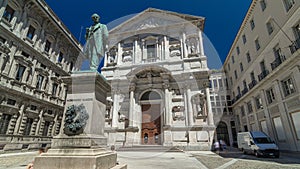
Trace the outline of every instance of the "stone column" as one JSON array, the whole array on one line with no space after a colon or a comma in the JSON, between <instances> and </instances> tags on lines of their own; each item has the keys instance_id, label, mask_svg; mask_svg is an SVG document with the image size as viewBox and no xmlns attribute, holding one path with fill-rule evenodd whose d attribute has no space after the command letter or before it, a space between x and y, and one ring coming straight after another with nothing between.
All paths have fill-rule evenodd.
<instances>
[{"instance_id":1,"label":"stone column","mask_svg":"<svg viewBox=\"0 0 300 169\"><path fill-rule=\"evenodd\" d=\"M131 85L133 86L130 86L130 100L129 115L129 127L135 127L133 126L134 124L134 110L135 110L134 108L135 104L134 95L135 85Z\"/></svg>"},{"instance_id":2,"label":"stone column","mask_svg":"<svg viewBox=\"0 0 300 169\"><path fill-rule=\"evenodd\" d=\"M9 77L12 77L10 78L15 79L16 77L17 72L18 70L18 66L19 64L14 60L13 59L13 63L9 73Z\"/></svg>"},{"instance_id":3,"label":"stone column","mask_svg":"<svg viewBox=\"0 0 300 169\"><path fill-rule=\"evenodd\" d=\"M192 106L191 101L191 90L189 85L186 92L187 98L187 105L188 111L187 109L188 113L188 122L189 126L193 126L194 124L194 118Z\"/></svg>"},{"instance_id":4,"label":"stone column","mask_svg":"<svg viewBox=\"0 0 300 169\"><path fill-rule=\"evenodd\" d=\"M23 120L24 116L25 104L21 104L21 106L19 110L20 115L19 116L17 119L17 120L15 125L13 134L15 135L20 134L20 130L21 124Z\"/></svg>"},{"instance_id":5,"label":"stone column","mask_svg":"<svg viewBox=\"0 0 300 169\"><path fill-rule=\"evenodd\" d=\"M137 55L138 46L137 39L135 39L134 42L134 48L133 53L134 51L133 56L133 63L137 63L138 59L137 60L138 54Z\"/></svg>"},{"instance_id":6,"label":"stone column","mask_svg":"<svg viewBox=\"0 0 300 169\"><path fill-rule=\"evenodd\" d=\"M211 103L210 96L210 90L207 86L205 90L206 92L206 99L207 107L207 111L208 125L214 125L213 115Z\"/></svg>"},{"instance_id":7,"label":"stone column","mask_svg":"<svg viewBox=\"0 0 300 169\"><path fill-rule=\"evenodd\" d=\"M204 50L203 41L202 32L200 29L198 33L199 35L200 49L200 55L203 56L205 55Z\"/></svg>"},{"instance_id":8,"label":"stone column","mask_svg":"<svg viewBox=\"0 0 300 169\"><path fill-rule=\"evenodd\" d=\"M39 114L39 120L37 124L37 129L36 127L35 135L40 135L41 124L43 120L43 117L44 109L41 109L41 110Z\"/></svg>"},{"instance_id":9,"label":"stone column","mask_svg":"<svg viewBox=\"0 0 300 169\"><path fill-rule=\"evenodd\" d=\"M169 84L165 84L164 88L165 96L165 101L164 99L165 103L165 126L170 126L171 124L171 118L172 118L170 110L170 102L169 91L168 86L169 88Z\"/></svg>"},{"instance_id":10,"label":"stone column","mask_svg":"<svg viewBox=\"0 0 300 169\"><path fill-rule=\"evenodd\" d=\"M165 43L164 48L164 52L165 58L163 59L168 60L170 56L169 47L169 41L167 37L165 35L164 37L164 45Z\"/></svg>"},{"instance_id":11,"label":"stone column","mask_svg":"<svg viewBox=\"0 0 300 169\"><path fill-rule=\"evenodd\" d=\"M104 66L102 67L107 67L108 59L107 52L105 52L104 55Z\"/></svg>"},{"instance_id":12,"label":"stone column","mask_svg":"<svg viewBox=\"0 0 300 169\"><path fill-rule=\"evenodd\" d=\"M186 43L186 35L184 31L182 34L182 39L183 43L182 41L183 49L183 54L184 58L187 58L188 53Z\"/></svg>"},{"instance_id":13,"label":"stone column","mask_svg":"<svg viewBox=\"0 0 300 169\"><path fill-rule=\"evenodd\" d=\"M16 122L18 118L19 117L17 113L13 115L8 125L8 128L6 132L8 134L13 134L14 132L14 130L16 126Z\"/></svg>"},{"instance_id":14,"label":"stone column","mask_svg":"<svg viewBox=\"0 0 300 169\"><path fill-rule=\"evenodd\" d=\"M55 132L56 134L56 129L58 124L57 120L58 122L58 112L56 112L55 115L54 119L53 128L51 134L51 136L55 136L56 135Z\"/></svg>"},{"instance_id":15,"label":"stone column","mask_svg":"<svg viewBox=\"0 0 300 169\"><path fill-rule=\"evenodd\" d=\"M119 104L119 92L118 88L115 92L114 90L113 100L113 104L112 119L112 128L117 128L118 126L118 122L119 114L118 116Z\"/></svg>"},{"instance_id":16,"label":"stone column","mask_svg":"<svg viewBox=\"0 0 300 169\"><path fill-rule=\"evenodd\" d=\"M118 43L118 47L117 56L117 65L120 65L122 62L122 55L123 51L122 50L121 43Z\"/></svg>"}]
</instances>

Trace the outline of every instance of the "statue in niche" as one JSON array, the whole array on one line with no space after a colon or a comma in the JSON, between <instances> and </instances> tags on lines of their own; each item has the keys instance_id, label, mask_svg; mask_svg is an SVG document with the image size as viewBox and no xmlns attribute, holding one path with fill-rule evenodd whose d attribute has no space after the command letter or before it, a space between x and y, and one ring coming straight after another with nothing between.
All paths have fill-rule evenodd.
<instances>
[{"instance_id":1,"label":"statue in niche","mask_svg":"<svg viewBox=\"0 0 300 169\"><path fill-rule=\"evenodd\" d=\"M207 114L207 110L206 106L207 108L207 103L205 97L206 96L202 94L200 95L199 96L199 105L198 109L197 116L206 116Z\"/></svg>"},{"instance_id":2,"label":"statue in niche","mask_svg":"<svg viewBox=\"0 0 300 169\"><path fill-rule=\"evenodd\" d=\"M118 48L114 47L112 48L111 48L107 54L108 56L107 64L111 66L116 65L116 59L117 53L117 49Z\"/></svg>"},{"instance_id":3,"label":"statue in niche","mask_svg":"<svg viewBox=\"0 0 300 169\"><path fill-rule=\"evenodd\" d=\"M98 14L93 14L91 18L92 18L93 22L94 22L93 25L88 28L86 28L86 35L85 33L86 44L84 50L85 55L89 58L90 62L90 70L95 71L97 71L99 65L102 58L104 57L108 42L108 31L106 25L99 23L100 17Z\"/></svg>"}]
</instances>

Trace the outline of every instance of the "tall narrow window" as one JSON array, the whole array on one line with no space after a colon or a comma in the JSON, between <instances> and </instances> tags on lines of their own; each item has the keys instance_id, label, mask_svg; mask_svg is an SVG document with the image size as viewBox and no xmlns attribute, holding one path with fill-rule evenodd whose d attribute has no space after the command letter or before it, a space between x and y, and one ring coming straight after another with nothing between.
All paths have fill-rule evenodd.
<instances>
[{"instance_id":1,"label":"tall narrow window","mask_svg":"<svg viewBox=\"0 0 300 169\"><path fill-rule=\"evenodd\" d=\"M54 83L53 84L52 91L52 95L56 95L58 84Z\"/></svg>"},{"instance_id":2,"label":"tall narrow window","mask_svg":"<svg viewBox=\"0 0 300 169\"><path fill-rule=\"evenodd\" d=\"M229 71L230 71L230 64L229 62L227 66Z\"/></svg>"},{"instance_id":3,"label":"tall narrow window","mask_svg":"<svg viewBox=\"0 0 300 169\"><path fill-rule=\"evenodd\" d=\"M294 6L295 2L295 0L284 0L284 4L286 9L286 11L288 11Z\"/></svg>"},{"instance_id":4,"label":"tall narrow window","mask_svg":"<svg viewBox=\"0 0 300 169\"><path fill-rule=\"evenodd\" d=\"M257 52L260 48L260 44L258 39L256 39L255 41L255 45Z\"/></svg>"},{"instance_id":5,"label":"tall narrow window","mask_svg":"<svg viewBox=\"0 0 300 169\"><path fill-rule=\"evenodd\" d=\"M237 72L236 70L234 71L235 79L239 78L238 77Z\"/></svg>"},{"instance_id":6,"label":"tall narrow window","mask_svg":"<svg viewBox=\"0 0 300 169\"><path fill-rule=\"evenodd\" d=\"M242 37L242 38L244 45L247 41L245 33Z\"/></svg>"},{"instance_id":7,"label":"tall narrow window","mask_svg":"<svg viewBox=\"0 0 300 169\"><path fill-rule=\"evenodd\" d=\"M42 84L44 77L45 76L39 75L37 77L37 81L36 88L40 90L42 89Z\"/></svg>"},{"instance_id":8,"label":"tall narrow window","mask_svg":"<svg viewBox=\"0 0 300 169\"><path fill-rule=\"evenodd\" d=\"M50 49L51 45L51 42L47 40L46 39L45 48L45 52L47 52L48 53Z\"/></svg>"},{"instance_id":9,"label":"tall narrow window","mask_svg":"<svg viewBox=\"0 0 300 169\"><path fill-rule=\"evenodd\" d=\"M64 54L61 52L59 53L58 62L61 63L62 62Z\"/></svg>"},{"instance_id":10,"label":"tall narrow window","mask_svg":"<svg viewBox=\"0 0 300 169\"><path fill-rule=\"evenodd\" d=\"M31 40L33 39L35 31L35 28L34 27L30 25L27 33L27 38Z\"/></svg>"},{"instance_id":11,"label":"tall narrow window","mask_svg":"<svg viewBox=\"0 0 300 169\"><path fill-rule=\"evenodd\" d=\"M242 62L240 62L240 68L241 72L244 70Z\"/></svg>"},{"instance_id":12,"label":"tall narrow window","mask_svg":"<svg viewBox=\"0 0 300 169\"><path fill-rule=\"evenodd\" d=\"M262 11L264 11L266 8L266 1L265 0L261 0L260 3Z\"/></svg>"},{"instance_id":13,"label":"tall narrow window","mask_svg":"<svg viewBox=\"0 0 300 169\"><path fill-rule=\"evenodd\" d=\"M250 21L251 30L253 30L255 28L255 24L253 19L251 20Z\"/></svg>"},{"instance_id":14,"label":"tall narrow window","mask_svg":"<svg viewBox=\"0 0 300 169\"><path fill-rule=\"evenodd\" d=\"M273 88L271 88L267 90L266 91L267 100L269 104L273 103L275 100L275 95L273 91Z\"/></svg>"},{"instance_id":15,"label":"tall narrow window","mask_svg":"<svg viewBox=\"0 0 300 169\"><path fill-rule=\"evenodd\" d=\"M15 12L14 9L13 9L8 5L7 5L4 12L3 17L3 18L9 22L11 22L12 19Z\"/></svg>"},{"instance_id":16,"label":"tall narrow window","mask_svg":"<svg viewBox=\"0 0 300 169\"><path fill-rule=\"evenodd\" d=\"M235 59L233 54L231 58L232 59L232 63L235 63Z\"/></svg>"},{"instance_id":17,"label":"tall narrow window","mask_svg":"<svg viewBox=\"0 0 300 169\"><path fill-rule=\"evenodd\" d=\"M27 135L25 136L30 135L30 132L32 127L33 119L31 118L27 118L26 125L25 124L24 134L22 135Z\"/></svg>"},{"instance_id":18,"label":"tall narrow window","mask_svg":"<svg viewBox=\"0 0 300 169\"><path fill-rule=\"evenodd\" d=\"M21 65L20 64L17 71L16 78L15 79L19 81L21 81L26 68L25 66Z\"/></svg>"},{"instance_id":19,"label":"tall narrow window","mask_svg":"<svg viewBox=\"0 0 300 169\"><path fill-rule=\"evenodd\" d=\"M268 21L266 25L267 29L267 30L270 36L273 32L274 30L274 27L271 21Z\"/></svg>"},{"instance_id":20,"label":"tall narrow window","mask_svg":"<svg viewBox=\"0 0 300 169\"><path fill-rule=\"evenodd\" d=\"M240 49L238 45L236 48L236 49L238 56L240 53Z\"/></svg>"},{"instance_id":21,"label":"tall narrow window","mask_svg":"<svg viewBox=\"0 0 300 169\"><path fill-rule=\"evenodd\" d=\"M300 140L300 120L299 122L300 116L300 112L296 112L298 113L292 113L291 115L293 122L297 137L298 140Z\"/></svg>"},{"instance_id":22,"label":"tall narrow window","mask_svg":"<svg viewBox=\"0 0 300 169\"><path fill-rule=\"evenodd\" d=\"M155 45L147 45L147 57L148 61L153 62L151 61L155 61Z\"/></svg>"},{"instance_id":23,"label":"tall narrow window","mask_svg":"<svg viewBox=\"0 0 300 169\"><path fill-rule=\"evenodd\" d=\"M247 62L250 63L251 61L251 57L249 52L246 53Z\"/></svg>"},{"instance_id":24,"label":"tall narrow window","mask_svg":"<svg viewBox=\"0 0 300 169\"><path fill-rule=\"evenodd\" d=\"M255 99L256 109L263 109L263 106L262 101L260 96L257 96Z\"/></svg>"},{"instance_id":25,"label":"tall narrow window","mask_svg":"<svg viewBox=\"0 0 300 169\"><path fill-rule=\"evenodd\" d=\"M7 132L8 127L12 116L8 114L3 114L0 119L0 134L6 134Z\"/></svg>"},{"instance_id":26,"label":"tall narrow window","mask_svg":"<svg viewBox=\"0 0 300 169\"><path fill-rule=\"evenodd\" d=\"M47 136L48 135L49 125L50 127L50 122L49 121L45 121L43 131L42 136Z\"/></svg>"},{"instance_id":27,"label":"tall narrow window","mask_svg":"<svg viewBox=\"0 0 300 169\"><path fill-rule=\"evenodd\" d=\"M247 101L247 104L248 112L251 113L253 112L252 103L250 100L248 103Z\"/></svg>"}]
</instances>

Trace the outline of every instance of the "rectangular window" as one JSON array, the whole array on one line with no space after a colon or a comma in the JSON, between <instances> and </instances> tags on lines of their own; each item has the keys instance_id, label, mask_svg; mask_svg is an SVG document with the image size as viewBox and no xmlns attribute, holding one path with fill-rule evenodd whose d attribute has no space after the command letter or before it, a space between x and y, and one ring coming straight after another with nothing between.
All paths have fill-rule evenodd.
<instances>
[{"instance_id":1,"label":"rectangular window","mask_svg":"<svg viewBox=\"0 0 300 169\"><path fill-rule=\"evenodd\" d=\"M0 119L0 134L6 134L8 129L8 128L12 115L4 114L3 114Z\"/></svg>"},{"instance_id":2,"label":"rectangular window","mask_svg":"<svg viewBox=\"0 0 300 169\"><path fill-rule=\"evenodd\" d=\"M50 122L49 121L45 121L43 131L42 136L47 136L48 135L49 125L50 127Z\"/></svg>"},{"instance_id":3,"label":"rectangular window","mask_svg":"<svg viewBox=\"0 0 300 169\"><path fill-rule=\"evenodd\" d=\"M262 11L264 11L266 8L266 4L265 0L261 0L260 3Z\"/></svg>"},{"instance_id":4,"label":"rectangular window","mask_svg":"<svg viewBox=\"0 0 300 169\"><path fill-rule=\"evenodd\" d=\"M215 79L214 78L213 83L214 88L218 88L217 80Z\"/></svg>"},{"instance_id":5,"label":"rectangular window","mask_svg":"<svg viewBox=\"0 0 300 169\"><path fill-rule=\"evenodd\" d=\"M33 39L35 31L35 28L34 27L30 25L27 33L27 38L31 40Z\"/></svg>"},{"instance_id":6,"label":"rectangular window","mask_svg":"<svg viewBox=\"0 0 300 169\"><path fill-rule=\"evenodd\" d=\"M36 88L40 90L42 89L42 85L44 77L45 76L39 75L37 77L37 81Z\"/></svg>"},{"instance_id":7,"label":"rectangular window","mask_svg":"<svg viewBox=\"0 0 300 169\"><path fill-rule=\"evenodd\" d=\"M240 64L240 68L241 72L244 70L242 62Z\"/></svg>"},{"instance_id":8,"label":"rectangular window","mask_svg":"<svg viewBox=\"0 0 300 169\"><path fill-rule=\"evenodd\" d=\"M295 131L296 131L296 135L298 140L300 140L300 119L299 121L300 117L300 112L296 112L298 113L292 113L291 115Z\"/></svg>"},{"instance_id":9,"label":"rectangular window","mask_svg":"<svg viewBox=\"0 0 300 169\"><path fill-rule=\"evenodd\" d=\"M250 77L252 82L255 81L255 76L253 70L250 74Z\"/></svg>"},{"instance_id":10,"label":"rectangular window","mask_svg":"<svg viewBox=\"0 0 300 169\"><path fill-rule=\"evenodd\" d=\"M31 105L30 108L30 110L34 110L33 111L37 110L37 106L33 105Z\"/></svg>"},{"instance_id":11,"label":"rectangular window","mask_svg":"<svg viewBox=\"0 0 300 169\"><path fill-rule=\"evenodd\" d=\"M25 129L24 130L24 134L22 134L26 136L30 135L30 132L32 127L33 119L32 118L28 118L26 122Z\"/></svg>"},{"instance_id":12,"label":"rectangular window","mask_svg":"<svg viewBox=\"0 0 300 169\"><path fill-rule=\"evenodd\" d=\"M237 72L236 70L234 71L235 79L239 78L238 77Z\"/></svg>"},{"instance_id":13,"label":"rectangular window","mask_svg":"<svg viewBox=\"0 0 300 169\"><path fill-rule=\"evenodd\" d=\"M270 104L274 102L275 100L275 96L272 88L271 88L267 90L266 89L266 94L268 103Z\"/></svg>"},{"instance_id":14,"label":"rectangular window","mask_svg":"<svg viewBox=\"0 0 300 169\"><path fill-rule=\"evenodd\" d=\"M240 109L242 117L246 116L245 115L245 110L243 104Z\"/></svg>"},{"instance_id":15,"label":"rectangular window","mask_svg":"<svg viewBox=\"0 0 300 169\"><path fill-rule=\"evenodd\" d=\"M242 37L242 38L244 45L247 41L245 33Z\"/></svg>"},{"instance_id":16,"label":"rectangular window","mask_svg":"<svg viewBox=\"0 0 300 169\"><path fill-rule=\"evenodd\" d=\"M258 39L256 39L255 41L255 45L257 52L260 48L260 44Z\"/></svg>"},{"instance_id":17,"label":"rectangular window","mask_svg":"<svg viewBox=\"0 0 300 169\"><path fill-rule=\"evenodd\" d=\"M247 61L249 64L251 61L251 57L249 52L246 53Z\"/></svg>"},{"instance_id":18,"label":"rectangular window","mask_svg":"<svg viewBox=\"0 0 300 169\"><path fill-rule=\"evenodd\" d=\"M253 19L251 20L250 21L251 30L253 30L255 28L255 24Z\"/></svg>"},{"instance_id":19,"label":"rectangular window","mask_svg":"<svg viewBox=\"0 0 300 169\"><path fill-rule=\"evenodd\" d=\"M30 55L27 53L23 51L22 50L21 55L27 58L29 58Z\"/></svg>"},{"instance_id":20,"label":"rectangular window","mask_svg":"<svg viewBox=\"0 0 300 169\"><path fill-rule=\"evenodd\" d=\"M14 9L13 9L8 5L7 5L4 12L3 17L3 18L9 22L11 22L12 19L15 12Z\"/></svg>"},{"instance_id":21,"label":"rectangular window","mask_svg":"<svg viewBox=\"0 0 300 169\"><path fill-rule=\"evenodd\" d=\"M148 61L151 61L149 62L154 61L155 61L155 56L156 58L155 53L155 45L147 45L147 57Z\"/></svg>"},{"instance_id":22,"label":"rectangular window","mask_svg":"<svg viewBox=\"0 0 300 169\"><path fill-rule=\"evenodd\" d=\"M62 62L64 55L61 51L59 54L58 61L60 64Z\"/></svg>"},{"instance_id":23,"label":"rectangular window","mask_svg":"<svg viewBox=\"0 0 300 169\"><path fill-rule=\"evenodd\" d=\"M224 87L223 86L222 79L218 79L218 83L220 88Z\"/></svg>"},{"instance_id":24,"label":"rectangular window","mask_svg":"<svg viewBox=\"0 0 300 169\"><path fill-rule=\"evenodd\" d=\"M14 106L16 104L16 100L8 99L7 102L8 105L10 105Z\"/></svg>"},{"instance_id":25,"label":"rectangular window","mask_svg":"<svg viewBox=\"0 0 300 169\"><path fill-rule=\"evenodd\" d=\"M53 84L52 91L52 95L56 95L58 84L54 83Z\"/></svg>"},{"instance_id":26,"label":"rectangular window","mask_svg":"<svg viewBox=\"0 0 300 169\"><path fill-rule=\"evenodd\" d=\"M277 138L279 141L285 141L286 139L284 127L283 128L282 122L280 117L275 117L277 118L273 118L273 120L276 132Z\"/></svg>"},{"instance_id":27,"label":"rectangular window","mask_svg":"<svg viewBox=\"0 0 300 169\"><path fill-rule=\"evenodd\" d=\"M271 21L269 21L269 23L268 21L266 25L267 29L267 30L270 36L273 32L274 30L274 27Z\"/></svg>"},{"instance_id":28,"label":"rectangular window","mask_svg":"<svg viewBox=\"0 0 300 169\"><path fill-rule=\"evenodd\" d=\"M232 59L232 63L235 63L235 60L233 55L231 58Z\"/></svg>"},{"instance_id":29,"label":"rectangular window","mask_svg":"<svg viewBox=\"0 0 300 169\"><path fill-rule=\"evenodd\" d=\"M238 45L236 48L236 49L238 56L240 53L240 49Z\"/></svg>"},{"instance_id":30,"label":"rectangular window","mask_svg":"<svg viewBox=\"0 0 300 169\"><path fill-rule=\"evenodd\" d=\"M288 96L296 92L295 91L294 85L292 79L293 78L289 78L281 82L282 84L283 91L285 96Z\"/></svg>"},{"instance_id":31,"label":"rectangular window","mask_svg":"<svg viewBox=\"0 0 300 169\"><path fill-rule=\"evenodd\" d=\"M230 81L231 87L233 84L233 79L234 78L230 77Z\"/></svg>"},{"instance_id":32,"label":"rectangular window","mask_svg":"<svg viewBox=\"0 0 300 169\"><path fill-rule=\"evenodd\" d=\"M252 103L250 100L247 104L248 112L251 113L253 112Z\"/></svg>"},{"instance_id":33,"label":"rectangular window","mask_svg":"<svg viewBox=\"0 0 300 169\"><path fill-rule=\"evenodd\" d=\"M46 41L45 48L45 52L47 52L48 53L50 49L51 45L51 42L47 40Z\"/></svg>"},{"instance_id":34,"label":"rectangular window","mask_svg":"<svg viewBox=\"0 0 300 169\"><path fill-rule=\"evenodd\" d=\"M230 65L229 62L227 66L229 71L230 71Z\"/></svg>"},{"instance_id":35,"label":"rectangular window","mask_svg":"<svg viewBox=\"0 0 300 169\"><path fill-rule=\"evenodd\" d=\"M47 68L46 65L42 64L40 66L41 68L46 69Z\"/></svg>"},{"instance_id":36,"label":"rectangular window","mask_svg":"<svg viewBox=\"0 0 300 169\"><path fill-rule=\"evenodd\" d=\"M284 6L285 4L286 11L288 11L294 6L295 2L295 0L283 0L284 2Z\"/></svg>"},{"instance_id":37,"label":"rectangular window","mask_svg":"<svg viewBox=\"0 0 300 169\"><path fill-rule=\"evenodd\" d=\"M243 80L243 86L245 90L247 87L247 85L246 80Z\"/></svg>"},{"instance_id":38,"label":"rectangular window","mask_svg":"<svg viewBox=\"0 0 300 169\"><path fill-rule=\"evenodd\" d=\"M25 66L19 65L16 76L15 80L16 79L17 81L21 81L26 68Z\"/></svg>"}]
</instances>

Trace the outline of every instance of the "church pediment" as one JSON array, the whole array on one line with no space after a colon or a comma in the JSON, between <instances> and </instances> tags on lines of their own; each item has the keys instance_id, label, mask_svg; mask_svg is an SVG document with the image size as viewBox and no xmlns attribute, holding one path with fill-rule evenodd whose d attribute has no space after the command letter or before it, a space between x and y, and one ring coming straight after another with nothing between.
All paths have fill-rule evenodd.
<instances>
[{"instance_id":1,"label":"church pediment","mask_svg":"<svg viewBox=\"0 0 300 169\"><path fill-rule=\"evenodd\" d=\"M196 18L196 17L191 19L191 17L187 19L186 16L182 16L176 13L171 13L167 11L153 9L150 9L146 10L126 21L114 28L110 31L110 34L126 32L143 30L147 29L158 28L165 28L163 27L169 26L183 24L187 23L187 21L196 20L205 20L202 18Z\"/></svg>"}]
</instances>

